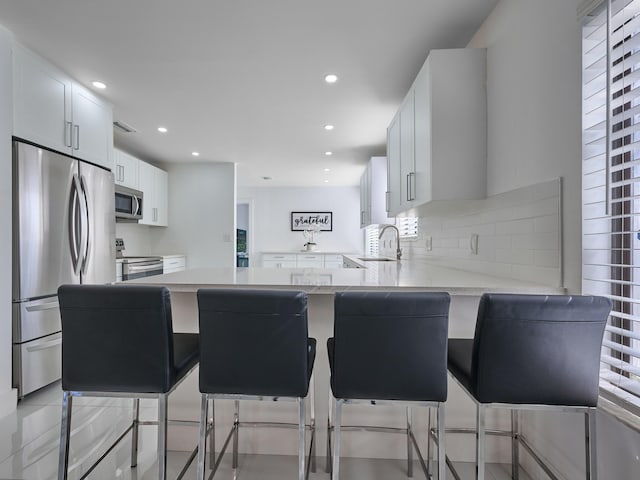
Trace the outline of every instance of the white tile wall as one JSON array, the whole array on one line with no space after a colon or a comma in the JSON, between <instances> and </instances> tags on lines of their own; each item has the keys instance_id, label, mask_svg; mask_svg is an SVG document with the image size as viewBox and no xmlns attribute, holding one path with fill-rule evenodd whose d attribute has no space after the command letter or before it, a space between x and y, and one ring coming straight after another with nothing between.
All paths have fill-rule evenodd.
<instances>
[{"instance_id":1,"label":"white tile wall","mask_svg":"<svg viewBox=\"0 0 640 480\"><path fill-rule=\"evenodd\" d=\"M561 255L561 178L552 180L496 195L483 200L457 205L452 211L424 214L419 219L419 233L416 239L402 240L403 258L441 263L454 268L522 280L528 280L553 286L562 286ZM478 234L478 254L471 254L470 239L472 234ZM432 238L432 250L427 250L427 238ZM394 246L382 255L393 254Z\"/></svg>"}]
</instances>

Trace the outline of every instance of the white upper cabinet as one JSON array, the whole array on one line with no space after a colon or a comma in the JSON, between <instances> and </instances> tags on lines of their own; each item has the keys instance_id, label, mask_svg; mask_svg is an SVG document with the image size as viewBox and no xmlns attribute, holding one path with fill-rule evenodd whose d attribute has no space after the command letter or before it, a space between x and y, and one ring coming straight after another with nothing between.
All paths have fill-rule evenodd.
<instances>
[{"instance_id":1,"label":"white upper cabinet","mask_svg":"<svg viewBox=\"0 0 640 480\"><path fill-rule=\"evenodd\" d=\"M136 158L123 151L114 148L114 171L115 183L133 189L139 189L139 165L140 161Z\"/></svg>"},{"instance_id":2,"label":"white upper cabinet","mask_svg":"<svg viewBox=\"0 0 640 480\"><path fill-rule=\"evenodd\" d=\"M448 200L480 199L486 197L486 91L485 78L486 51L482 49L453 49L449 50L432 50L401 107L388 129L388 168L389 210L394 215L430 202Z\"/></svg>"},{"instance_id":3,"label":"white upper cabinet","mask_svg":"<svg viewBox=\"0 0 640 480\"><path fill-rule=\"evenodd\" d=\"M142 224L156 226L168 226L168 176L167 172L140 160L139 165L139 181L138 188L144 193L143 202L143 218L138 222Z\"/></svg>"},{"instance_id":4,"label":"white upper cabinet","mask_svg":"<svg viewBox=\"0 0 640 480\"><path fill-rule=\"evenodd\" d=\"M400 112L398 112L389 126L387 132L387 204L386 206L387 212L397 212L401 211L400 175L401 171L400 162Z\"/></svg>"},{"instance_id":5,"label":"white upper cabinet","mask_svg":"<svg viewBox=\"0 0 640 480\"><path fill-rule=\"evenodd\" d=\"M20 45L14 43L14 132L15 136L58 151L69 154L109 169L113 169L113 144L112 107L91 92L75 82L52 65Z\"/></svg>"},{"instance_id":6,"label":"white upper cabinet","mask_svg":"<svg viewBox=\"0 0 640 480\"><path fill-rule=\"evenodd\" d=\"M362 176L360 181L361 209L361 228L374 224L380 224L393 223L394 219L387 216L387 157L372 157L368 163L365 171Z\"/></svg>"}]
</instances>

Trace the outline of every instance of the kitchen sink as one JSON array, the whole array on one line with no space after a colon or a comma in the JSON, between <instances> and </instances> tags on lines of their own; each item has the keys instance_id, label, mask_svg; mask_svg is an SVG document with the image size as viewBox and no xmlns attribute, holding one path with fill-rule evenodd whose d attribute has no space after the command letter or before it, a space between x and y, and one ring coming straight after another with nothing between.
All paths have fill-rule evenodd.
<instances>
[{"instance_id":1,"label":"kitchen sink","mask_svg":"<svg viewBox=\"0 0 640 480\"><path fill-rule=\"evenodd\" d=\"M389 258L383 257L359 257L358 260L365 261L372 261L391 262L396 260L394 260Z\"/></svg>"}]
</instances>

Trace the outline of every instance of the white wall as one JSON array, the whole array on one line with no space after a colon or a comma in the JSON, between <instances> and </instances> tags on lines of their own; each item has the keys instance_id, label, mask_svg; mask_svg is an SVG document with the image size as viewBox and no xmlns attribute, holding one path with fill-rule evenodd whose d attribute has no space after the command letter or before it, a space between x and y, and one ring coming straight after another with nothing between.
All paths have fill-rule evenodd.
<instances>
[{"instance_id":1,"label":"white wall","mask_svg":"<svg viewBox=\"0 0 640 480\"><path fill-rule=\"evenodd\" d=\"M482 200L458 202L452 207L426 215L419 215L418 238L401 241L404 259L427 260L431 263L440 263L448 267L558 287L562 286L561 265L560 217L561 205L561 183L559 178L495 195ZM472 234L477 235L477 250L474 254L470 250ZM394 255L395 242L382 252L383 255ZM431 238L431 251L426 247Z\"/></svg>"},{"instance_id":2,"label":"white wall","mask_svg":"<svg viewBox=\"0 0 640 480\"><path fill-rule=\"evenodd\" d=\"M0 207L0 243L3 247L0 251L0 417L12 412L16 406L16 391L12 389L11 330L11 320L12 244L12 151L11 143L12 127L12 71L11 36L9 32L0 26Z\"/></svg>"},{"instance_id":3,"label":"white wall","mask_svg":"<svg viewBox=\"0 0 640 480\"><path fill-rule=\"evenodd\" d=\"M502 0L487 19L468 46L487 48L488 141L487 194L492 195L559 177L563 178L563 239L565 247L563 254L564 285L570 292L577 293L581 288L581 250L575 246L581 244L581 36L576 10L578 0Z\"/></svg>"},{"instance_id":4,"label":"white wall","mask_svg":"<svg viewBox=\"0 0 640 480\"><path fill-rule=\"evenodd\" d=\"M358 187L326 187L304 188L282 187L260 187L248 188L238 188L238 194L240 198L252 200L254 209L253 216L254 221L252 237L254 243L250 250L255 253L268 251L276 252L301 250L306 241L301 232L292 232L290 226L290 215L292 211L326 211L333 212L333 231L321 233L316 240L319 251L354 252L363 252L363 234L359 226L360 200Z\"/></svg>"},{"instance_id":5,"label":"white wall","mask_svg":"<svg viewBox=\"0 0 640 480\"><path fill-rule=\"evenodd\" d=\"M564 285L571 293L580 293L581 283L581 34L576 12L578 0L501 0L471 41L470 47L487 47L488 137L488 196L557 177L563 178L563 263ZM583 419L578 415L527 415L524 424L525 433L533 438L536 446L567 479L584 479ZM627 480L637 477L640 470L640 434L629 429L603 413L598 420L599 478ZM523 454L526 468L536 478L547 478L532 467L527 455Z\"/></svg>"},{"instance_id":6,"label":"white wall","mask_svg":"<svg viewBox=\"0 0 640 480\"><path fill-rule=\"evenodd\" d=\"M125 223L116 223L116 235L125 241L125 255L144 255L185 254L187 258L187 268L222 267L230 267L235 265L235 228L234 224L236 204L235 197L235 165L231 163L215 163L211 164L172 164L165 167L169 174L169 227L155 227Z\"/></svg>"}]
</instances>

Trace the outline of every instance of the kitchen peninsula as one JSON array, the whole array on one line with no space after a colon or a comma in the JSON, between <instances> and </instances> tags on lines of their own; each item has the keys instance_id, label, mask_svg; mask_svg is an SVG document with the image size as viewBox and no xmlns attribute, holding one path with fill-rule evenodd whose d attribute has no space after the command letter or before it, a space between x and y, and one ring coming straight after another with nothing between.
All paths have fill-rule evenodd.
<instances>
[{"instance_id":1,"label":"kitchen peninsula","mask_svg":"<svg viewBox=\"0 0 640 480\"><path fill-rule=\"evenodd\" d=\"M314 367L316 418L316 442L318 454L323 455L326 447L326 425L329 390L329 373L326 340L333 332L333 294L338 291L352 290L425 291L447 291L451 296L449 336L473 338L479 296L485 292L501 292L543 294L563 294L565 289L447 268L439 265L409 260L393 261L362 261L355 257L347 257L352 262L359 263L363 268L322 269L316 268L214 268L189 270L130 281L134 284L165 285L171 290L174 331L198 332L198 315L196 293L199 288L219 288L298 289L308 292L309 335L318 339L318 349ZM383 435L360 431L352 442L347 435L342 452L343 456L378 458L402 458L405 454L405 442L396 435ZM240 453L252 453L296 455L296 435L291 430L273 429L247 429L240 435ZM401 408L384 406L374 409L359 409L355 405L344 410L345 424L404 425L406 412ZM199 416L198 374L187 379L173 397L169 414L180 418L197 420ZM474 413L456 387L450 383L446 418L454 425L473 425ZM294 403L289 409L277 408L249 403L240 414L247 420L291 421L297 417ZM216 445L221 445L233 419L233 402L216 402ZM169 448L178 450L196 442L197 429L183 429L170 435ZM472 439L458 437L448 450L453 459L471 460L473 449L469 447ZM498 453L491 461L506 461L509 457L508 443L498 443L497 450L489 449L490 454ZM419 428L426 426L426 412L414 410L414 425ZM502 426L507 418L492 418ZM420 435L421 448L427 435Z\"/></svg>"}]
</instances>

